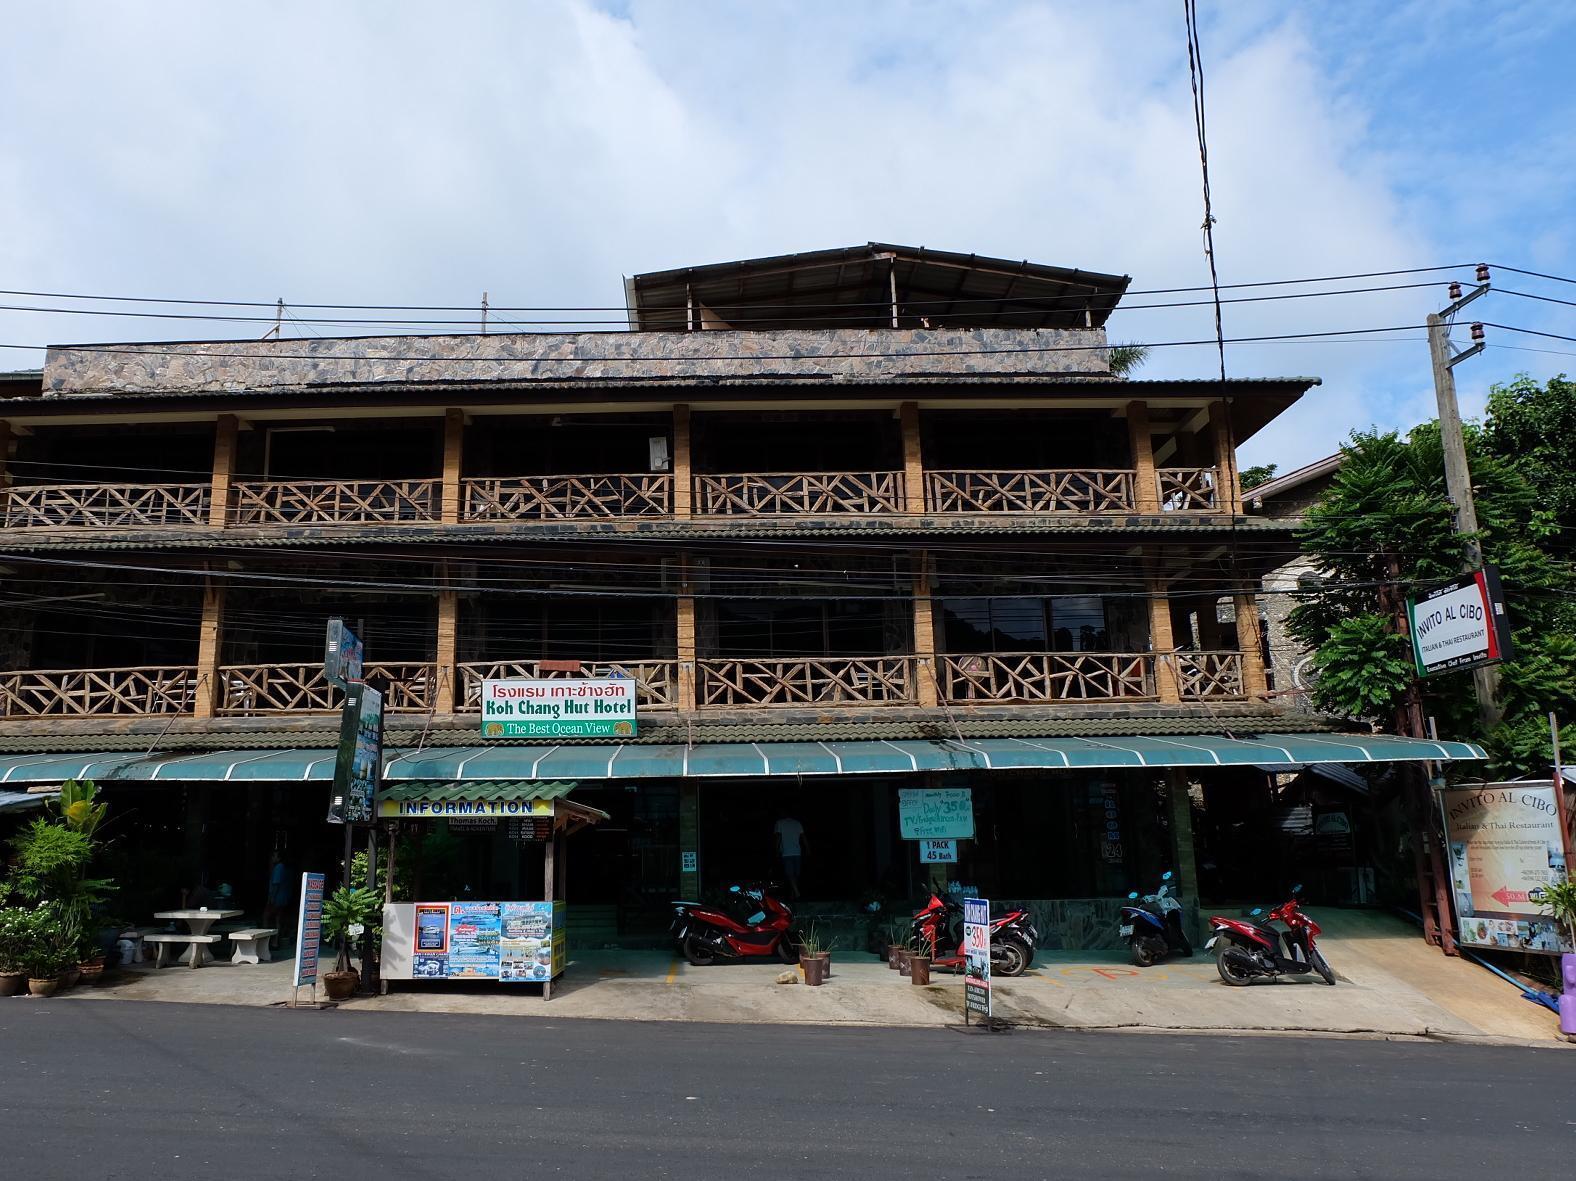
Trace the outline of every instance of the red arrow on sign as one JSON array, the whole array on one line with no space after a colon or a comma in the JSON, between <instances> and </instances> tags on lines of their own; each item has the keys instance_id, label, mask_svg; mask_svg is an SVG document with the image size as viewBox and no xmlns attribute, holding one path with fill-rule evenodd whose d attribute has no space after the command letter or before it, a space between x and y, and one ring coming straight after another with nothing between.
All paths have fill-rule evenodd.
<instances>
[{"instance_id":1,"label":"red arrow on sign","mask_svg":"<svg viewBox=\"0 0 1576 1181\"><path fill-rule=\"evenodd\" d=\"M1529 900L1527 892L1520 892L1512 891L1504 886L1490 895L1502 905L1507 907L1514 902L1525 902Z\"/></svg>"}]
</instances>

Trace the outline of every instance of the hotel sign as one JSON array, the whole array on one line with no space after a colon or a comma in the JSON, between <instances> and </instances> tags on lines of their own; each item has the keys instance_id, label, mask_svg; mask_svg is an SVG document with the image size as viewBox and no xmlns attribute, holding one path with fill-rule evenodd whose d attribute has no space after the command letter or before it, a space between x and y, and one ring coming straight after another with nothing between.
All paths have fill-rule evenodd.
<instances>
[{"instance_id":1,"label":"hotel sign","mask_svg":"<svg viewBox=\"0 0 1576 1181\"><path fill-rule=\"evenodd\" d=\"M636 733L636 682L629 677L612 678L534 679L517 678L483 681L481 725L483 738L635 737Z\"/></svg>"}]
</instances>

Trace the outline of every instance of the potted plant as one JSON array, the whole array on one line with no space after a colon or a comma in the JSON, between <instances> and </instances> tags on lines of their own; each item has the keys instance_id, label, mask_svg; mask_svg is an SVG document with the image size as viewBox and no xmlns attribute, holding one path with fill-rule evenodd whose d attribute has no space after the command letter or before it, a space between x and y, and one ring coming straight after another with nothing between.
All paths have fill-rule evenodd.
<instances>
[{"instance_id":1,"label":"potted plant","mask_svg":"<svg viewBox=\"0 0 1576 1181\"><path fill-rule=\"evenodd\" d=\"M1560 882L1542 887L1532 896L1542 912L1550 915L1565 931L1567 938L1576 946L1576 878L1567 878Z\"/></svg>"},{"instance_id":2,"label":"potted plant","mask_svg":"<svg viewBox=\"0 0 1576 1181\"><path fill-rule=\"evenodd\" d=\"M822 957L823 949L816 926L812 923L802 934L800 942L800 966L807 986L819 986L825 982L826 962Z\"/></svg>"},{"instance_id":3,"label":"potted plant","mask_svg":"<svg viewBox=\"0 0 1576 1181\"><path fill-rule=\"evenodd\" d=\"M911 985L928 985L932 949L928 941L917 937L912 946L908 958L909 976Z\"/></svg>"},{"instance_id":4,"label":"potted plant","mask_svg":"<svg viewBox=\"0 0 1576 1181\"><path fill-rule=\"evenodd\" d=\"M325 900L321 922L324 935L336 943L338 951L335 969L322 975L322 980L329 999L336 1001L350 999L359 984L359 973L351 966L350 939L357 936L378 917L381 908L376 895L365 887L342 886Z\"/></svg>"},{"instance_id":5,"label":"potted plant","mask_svg":"<svg viewBox=\"0 0 1576 1181\"><path fill-rule=\"evenodd\" d=\"M31 916L29 936L23 959L23 965L28 977L28 993L34 996L51 996L62 987L63 974L74 961L69 942L60 929L58 917L41 908Z\"/></svg>"},{"instance_id":6,"label":"potted plant","mask_svg":"<svg viewBox=\"0 0 1576 1181\"><path fill-rule=\"evenodd\" d=\"M32 935L32 913L19 907L0 908L0 996L14 995L25 990L27 977L25 963Z\"/></svg>"},{"instance_id":7,"label":"potted plant","mask_svg":"<svg viewBox=\"0 0 1576 1181\"><path fill-rule=\"evenodd\" d=\"M893 922L888 925L886 933L886 958L889 969L896 971L900 965L900 960L905 950L910 931L910 924L902 922Z\"/></svg>"}]
</instances>

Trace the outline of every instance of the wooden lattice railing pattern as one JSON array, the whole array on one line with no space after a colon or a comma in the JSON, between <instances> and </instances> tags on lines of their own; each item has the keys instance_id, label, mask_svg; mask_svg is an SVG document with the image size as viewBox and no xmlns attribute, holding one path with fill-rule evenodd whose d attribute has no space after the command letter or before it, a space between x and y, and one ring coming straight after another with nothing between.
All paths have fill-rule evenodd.
<instances>
[{"instance_id":1,"label":"wooden lattice railing pattern","mask_svg":"<svg viewBox=\"0 0 1576 1181\"><path fill-rule=\"evenodd\" d=\"M437 521L441 481L423 479L386 481L280 481L240 482L233 485L235 499L231 519L237 525L287 524L292 525L390 523L429 523Z\"/></svg>"},{"instance_id":2,"label":"wooden lattice railing pattern","mask_svg":"<svg viewBox=\"0 0 1576 1181\"><path fill-rule=\"evenodd\" d=\"M671 514L672 475L656 474L555 475L506 478L474 478L464 481L464 519L476 521L539 520L665 516Z\"/></svg>"},{"instance_id":3,"label":"wooden lattice railing pattern","mask_svg":"<svg viewBox=\"0 0 1576 1181\"><path fill-rule=\"evenodd\" d=\"M881 514L901 511L903 490L902 472L785 473L743 473L695 476L695 512L701 515L740 516Z\"/></svg>"},{"instance_id":4,"label":"wooden lattice railing pattern","mask_svg":"<svg viewBox=\"0 0 1576 1181\"><path fill-rule=\"evenodd\" d=\"M878 705L913 703L912 657L889 657L703 660L697 662L699 675L698 704L700 708L779 706Z\"/></svg>"},{"instance_id":5,"label":"wooden lattice railing pattern","mask_svg":"<svg viewBox=\"0 0 1576 1181\"><path fill-rule=\"evenodd\" d=\"M553 679L621 676L636 681L637 707L676 707L678 702L677 685L678 662L673 660L613 662L584 662L578 671L560 668L543 671L539 660L466 662L459 664L460 692L456 709L465 712L479 712L483 682L490 679L524 678L533 679Z\"/></svg>"},{"instance_id":6,"label":"wooden lattice railing pattern","mask_svg":"<svg viewBox=\"0 0 1576 1181\"><path fill-rule=\"evenodd\" d=\"M1133 512L1135 471L1110 469L1072 470L1024 470L935 470L926 472L926 509L933 513L1062 513Z\"/></svg>"},{"instance_id":7,"label":"wooden lattice railing pattern","mask_svg":"<svg viewBox=\"0 0 1576 1181\"><path fill-rule=\"evenodd\" d=\"M1181 697L1185 700L1204 700L1238 698L1245 696L1242 653L1238 652L1218 651L1214 652L1178 652L1174 654Z\"/></svg>"},{"instance_id":8,"label":"wooden lattice railing pattern","mask_svg":"<svg viewBox=\"0 0 1576 1181\"><path fill-rule=\"evenodd\" d=\"M343 700L339 690L328 682L321 664L287 663L227 666L220 670L222 689L219 712L226 715L269 715L302 712L330 712L338 710ZM363 677L383 691L385 712L427 712L434 707L437 667L431 663L410 662L406 663L381 662L364 665Z\"/></svg>"},{"instance_id":9,"label":"wooden lattice railing pattern","mask_svg":"<svg viewBox=\"0 0 1576 1181\"><path fill-rule=\"evenodd\" d=\"M0 673L0 715L9 718L122 715L137 716L193 713L196 675L194 667L140 667L86 670L31 670Z\"/></svg>"},{"instance_id":10,"label":"wooden lattice railing pattern","mask_svg":"<svg viewBox=\"0 0 1576 1181\"><path fill-rule=\"evenodd\" d=\"M1160 503L1163 511L1212 510L1219 507L1217 488L1218 478L1215 467L1169 467L1157 469Z\"/></svg>"},{"instance_id":11,"label":"wooden lattice railing pattern","mask_svg":"<svg viewBox=\"0 0 1576 1181\"><path fill-rule=\"evenodd\" d=\"M13 486L4 492L4 527L15 529L65 527L129 527L207 524L210 487L206 484L59 484Z\"/></svg>"},{"instance_id":12,"label":"wooden lattice railing pattern","mask_svg":"<svg viewBox=\"0 0 1576 1181\"><path fill-rule=\"evenodd\" d=\"M949 703L1032 703L1071 700L1142 700L1155 698L1153 658L1150 654L1119 653L992 653L984 654L951 654L940 657L942 694Z\"/></svg>"}]
</instances>

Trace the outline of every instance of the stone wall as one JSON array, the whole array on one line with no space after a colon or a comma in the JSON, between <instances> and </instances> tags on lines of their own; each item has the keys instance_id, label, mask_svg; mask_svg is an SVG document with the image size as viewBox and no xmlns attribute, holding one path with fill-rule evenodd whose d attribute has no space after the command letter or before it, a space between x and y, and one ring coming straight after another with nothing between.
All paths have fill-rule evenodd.
<instances>
[{"instance_id":1,"label":"stone wall","mask_svg":"<svg viewBox=\"0 0 1576 1181\"><path fill-rule=\"evenodd\" d=\"M42 383L45 394L283 390L307 386L371 383L800 376L838 376L861 380L924 375L1107 375L1104 329L823 329L819 330L488 334L141 344L50 348Z\"/></svg>"}]
</instances>

